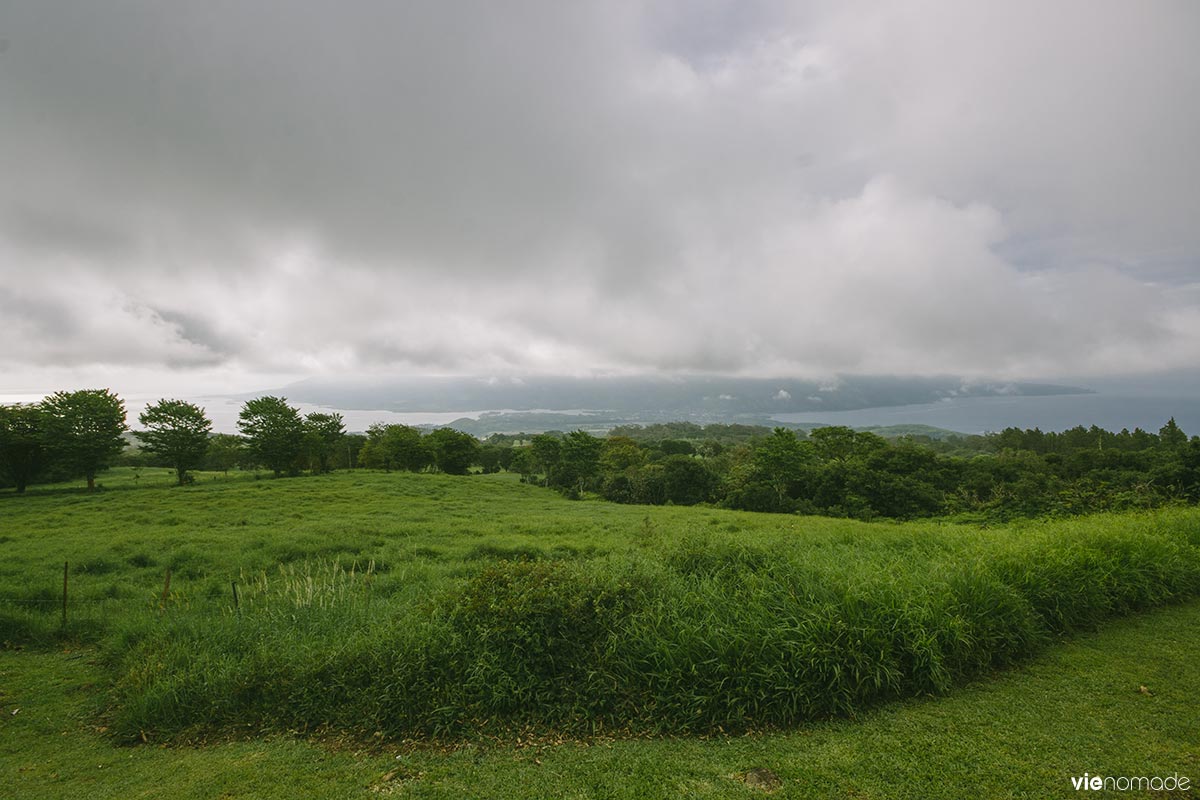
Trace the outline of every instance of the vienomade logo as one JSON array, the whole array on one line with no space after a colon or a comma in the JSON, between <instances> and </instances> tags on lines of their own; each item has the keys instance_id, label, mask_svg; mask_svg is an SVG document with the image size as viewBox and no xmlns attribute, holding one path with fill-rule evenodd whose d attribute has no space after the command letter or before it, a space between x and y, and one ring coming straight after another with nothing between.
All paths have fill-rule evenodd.
<instances>
[{"instance_id":1,"label":"vienomade logo","mask_svg":"<svg viewBox=\"0 0 1200 800\"><path fill-rule=\"evenodd\" d=\"M1074 790L1109 791L1187 791L1191 786L1190 778L1176 774L1166 777L1152 776L1129 777L1125 776L1120 777L1092 775L1086 772L1081 776L1070 777Z\"/></svg>"}]
</instances>

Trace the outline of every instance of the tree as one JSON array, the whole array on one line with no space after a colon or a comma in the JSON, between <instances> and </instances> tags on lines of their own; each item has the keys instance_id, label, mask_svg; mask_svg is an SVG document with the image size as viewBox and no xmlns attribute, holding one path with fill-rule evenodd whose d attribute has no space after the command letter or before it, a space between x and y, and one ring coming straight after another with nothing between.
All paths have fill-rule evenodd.
<instances>
[{"instance_id":1,"label":"tree","mask_svg":"<svg viewBox=\"0 0 1200 800\"><path fill-rule=\"evenodd\" d=\"M207 453L205 464L207 469L226 473L240 462L245 454L243 439L237 435L217 433L209 438Z\"/></svg>"},{"instance_id":2,"label":"tree","mask_svg":"<svg viewBox=\"0 0 1200 800\"><path fill-rule=\"evenodd\" d=\"M45 421L42 409L37 405L0 406L0 473L11 480L18 493L23 493L29 483L34 481L43 468L45 459L44 432Z\"/></svg>"},{"instance_id":3,"label":"tree","mask_svg":"<svg viewBox=\"0 0 1200 800\"><path fill-rule=\"evenodd\" d=\"M139 422L147 430L134 432L144 449L165 459L175 469L179 485L185 485L188 470L202 465L209 446L211 423L202 408L181 400L163 399L149 406L139 415Z\"/></svg>"},{"instance_id":4,"label":"tree","mask_svg":"<svg viewBox=\"0 0 1200 800\"><path fill-rule=\"evenodd\" d=\"M561 457L561 444L559 438L547 433L535 435L531 441L531 451L534 466L541 472L548 476L557 466Z\"/></svg>"},{"instance_id":5,"label":"tree","mask_svg":"<svg viewBox=\"0 0 1200 800\"><path fill-rule=\"evenodd\" d=\"M691 455L695 454L696 450L695 446L689 441L676 439L664 439L657 443L657 449L667 456L676 455Z\"/></svg>"},{"instance_id":6,"label":"tree","mask_svg":"<svg viewBox=\"0 0 1200 800\"><path fill-rule=\"evenodd\" d=\"M358 462L361 451L367 441L367 437L362 434L351 433L344 436L331 463L334 468L342 467L348 469L354 469Z\"/></svg>"},{"instance_id":7,"label":"tree","mask_svg":"<svg viewBox=\"0 0 1200 800\"><path fill-rule=\"evenodd\" d=\"M479 441L469 434L449 428L438 428L426 437L432 449L437 468L446 474L463 475L467 474L472 463L474 463L479 446Z\"/></svg>"},{"instance_id":8,"label":"tree","mask_svg":"<svg viewBox=\"0 0 1200 800\"><path fill-rule=\"evenodd\" d=\"M538 468L534 454L530 447L522 447L516 450L510 464L510 469L519 473L523 482L532 482Z\"/></svg>"},{"instance_id":9,"label":"tree","mask_svg":"<svg viewBox=\"0 0 1200 800\"><path fill-rule=\"evenodd\" d=\"M478 463L484 474L490 474L499 472L501 465L501 461L503 453L511 453L511 449L489 444L482 445L478 452Z\"/></svg>"},{"instance_id":10,"label":"tree","mask_svg":"<svg viewBox=\"0 0 1200 800\"><path fill-rule=\"evenodd\" d=\"M797 488L804 476L806 468L814 459L812 443L798 440L794 431L781 427L776 427L770 436L756 442L753 451L753 462L754 468L751 478L752 482L769 485L776 492L776 504L780 507L786 507L788 498L794 498ZM832 431L849 429L825 428L820 430Z\"/></svg>"},{"instance_id":11,"label":"tree","mask_svg":"<svg viewBox=\"0 0 1200 800\"><path fill-rule=\"evenodd\" d=\"M385 425L377 423L368 428L367 440L360 452L360 463L370 468L383 468L389 471L394 468L417 472L433 463L434 457L429 445L423 439L419 430L409 426L394 424Z\"/></svg>"},{"instance_id":12,"label":"tree","mask_svg":"<svg viewBox=\"0 0 1200 800\"><path fill-rule=\"evenodd\" d=\"M340 414L315 412L307 415L304 420L305 444L311 463L315 460L319 472L326 473L330 471L330 460L335 450L340 444L345 434L343 419Z\"/></svg>"},{"instance_id":13,"label":"tree","mask_svg":"<svg viewBox=\"0 0 1200 800\"><path fill-rule=\"evenodd\" d=\"M1181 449L1188 444L1188 440L1187 436L1179 427L1172 416L1168 421L1159 431L1159 440L1164 447L1168 449L1175 450Z\"/></svg>"},{"instance_id":14,"label":"tree","mask_svg":"<svg viewBox=\"0 0 1200 800\"><path fill-rule=\"evenodd\" d=\"M666 499L676 505L692 505L708 500L715 485L715 478L703 461L686 455L676 454L668 457L662 463L664 475L664 487Z\"/></svg>"},{"instance_id":15,"label":"tree","mask_svg":"<svg viewBox=\"0 0 1200 800\"><path fill-rule=\"evenodd\" d=\"M287 405L286 398L264 396L246 402L239 414L238 428L246 438L247 447L251 454L278 477L286 470L293 473L296 469L296 463L304 448L304 426L297 409Z\"/></svg>"},{"instance_id":16,"label":"tree","mask_svg":"<svg viewBox=\"0 0 1200 800\"><path fill-rule=\"evenodd\" d=\"M598 475L600 458L603 441L580 429L565 435L560 444L558 464L549 475L551 485L583 492L590 481Z\"/></svg>"},{"instance_id":17,"label":"tree","mask_svg":"<svg viewBox=\"0 0 1200 800\"><path fill-rule=\"evenodd\" d=\"M631 467L641 466L645 461L645 454L633 439L625 436L610 436L603 440L600 457L600 467L607 473L621 473Z\"/></svg>"},{"instance_id":18,"label":"tree","mask_svg":"<svg viewBox=\"0 0 1200 800\"><path fill-rule=\"evenodd\" d=\"M46 448L74 472L86 477L88 491L95 491L95 474L109 465L110 461L124 449L126 443L122 435L126 428L126 414L123 402L118 396L105 389L71 391L60 391L44 399L41 404L46 424Z\"/></svg>"},{"instance_id":19,"label":"tree","mask_svg":"<svg viewBox=\"0 0 1200 800\"><path fill-rule=\"evenodd\" d=\"M865 457L887 446L886 440L879 436L868 432L857 432L845 426L831 426L815 429L809 433L809 438L818 456L825 461L845 461L853 457Z\"/></svg>"}]
</instances>

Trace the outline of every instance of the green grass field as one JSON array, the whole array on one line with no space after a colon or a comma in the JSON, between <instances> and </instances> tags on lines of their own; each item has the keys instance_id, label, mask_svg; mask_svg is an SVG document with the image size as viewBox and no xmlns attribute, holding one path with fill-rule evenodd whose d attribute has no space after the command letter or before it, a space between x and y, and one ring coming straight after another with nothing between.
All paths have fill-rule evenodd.
<instances>
[{"instance_id":1,"label":"green grass field","mask_svg":"<svg viewBox=\"0 0 1200 800\"><path fill-rule=\"evenodd\" d=\"M0 757L28 796L68 796L87 784L97 796L218 796L294 796L301 782L312 796L357 796L368 790L423 796L755 796L739 776L761 765L783 779L780 796L947 797L984 785L981 796L1057 796L1072 774L1196 773L1196 687L1200 613L1194 602L1087 633L1109 619L1200 594L1200 513L1184 509L986 530L946 524L872 524L703 509L572 502L504 475L465 477L360 472L280 481L204 474L193 487L173 488L163 470L118 470L100 478L105 490L91 496L65 486L0 497L0 631L5 741ZM71 563L67 627L61 630L62 562ZM166 773L180 791L160 795Z\"/></svg>"}]
</instances>

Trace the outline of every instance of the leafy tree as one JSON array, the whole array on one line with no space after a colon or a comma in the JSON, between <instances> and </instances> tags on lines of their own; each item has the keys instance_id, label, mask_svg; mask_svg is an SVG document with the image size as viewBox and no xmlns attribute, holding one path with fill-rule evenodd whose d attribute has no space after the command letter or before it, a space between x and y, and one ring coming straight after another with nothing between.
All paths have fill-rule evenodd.
<instances>
[{"instance_id":1,"label":"leafy tree","mask_svg":"<svg viewBox=\"0 0 1200 800\"><path fill-rule=\"evenodd\" d=\"M665 494L667 500L676 505L691 505L707 501L715 485L715 478L702 460L680 454L668 456L662 463Z\"/></svg>"},{"instance_id":2,"label":"leafy tree","mask_svg":"<svg viewBox=\"0 0 1200 800\"><path fill-rule=\"evenodd\" d=\"M385 425L376 423L368 429L367 440L359 454L360 463L370 468L383 468L389 472L392 468L418 471L432 464L434 457L430 445L424 441L419 430L409 426L394 424Z\"/></svg>"},{"instance_id":3,"label":"leafy tree","mask_svg":"<svg viewBox=\"0 0 1200 800\"><path fill-rule=\"evenodd\" d=\"M613 502L628 504L637 502L633 480L628 473L608 474L601 486L601 495L606 499ZM630 473L636 472L636 468L631 468Z\"/></svg>"},{"instance_id":4,"label":"leafy tree","mask_svg":"<svg viewBox=\"0 0 1200 800\"><path fill-rule=\"evenodd\" d=\"M538 468L535 457L530 447L522 447L520 448L515 448L515 452L510 464L510 469L519 473L523 482L532 482Z\"/></svg>"},{"instance_id":5,"label":"leafy tree","mask_svg":"<svg viewBox=\"0 0 1200 800\"><path fill-rule=\"evenodd\" d=\"M531 450L534 464L543 474L550 475L557 466L561 458L561 443L559 438L549 434L540 434L533 437L531 444Z\"/></svg>"},{"instance_id":6,"label":"leafy tree","mask_svg":"<svg viewBox=\"0 0 1200 800\"><path fill-rule=\"evenodd\" d=\"M379 424L372 424L367 432L366 440L359 449L358 456L358 462L361 466L372 469L384 468L389 472L393 462L382 446L382 437L386 426Z\"/></svg>"},{"instance_id":7,"label":"leafy tree","mask_svg":"<svg viewBox=\"0 0 1200 800\"><path fill-rule=\"evenodd\" d=\"M657 449L666 455L691 455L695 454L696 450L695 446L689 441L676 439L664 439L657 443Z\"/></svg>"},{"instance_id":8,"label":"leafy tree","mask_svg":"<svg viewBox=\"0 0 1200 800\"><path fill-rule=\"evenodd\" d=\"M179 485L185 485L188 470L202 465L209 446L211 423L202 408L182 400L162 399L157 403L150 405L139 415L139 422L146 430L133 432L145 450L162 457L175 469Z\"/></svg>"},{"instance_id":9,"label":"leafy tree","mask_svg":"<svg viewBox=\"0 0 1200 800\"><path fill-rule=\"evenodd\" d=\"M417 472L434 465L437 456L436 449L437 440L432 440L422 435L420 430L412 426L394 425L388 428L387 444L395 460L396 468Z\"/></svg>"},{"instance_id":10,"label":"leafy tree","mask_svg":"<svg viewBox=\"0 0 1200 800\"><path fill-rule=\"evenodd\" d=\"M770 486L776 493L775 505L781 508L788 506L787 500L796 495L798 485L804 477L806 468L814 459L813 450L815 445L798 440L794 431L781 427L776 427L770 436L756 442L753 448L753 469L750 476L752 482Z\"/></svg>"},{"instance_id":11,"label":"leafy tree","mask_svg":"<svg viewBox=\"0 0 1200 800\"><path fill-rule=\"evenodd\" d=\"M1132 449L1139 450L1151 449L1157 445L1159 440L1155 435L1143 430L1139 427L1135 427L1131 435L1131 439Z\"/></svg>"},{"instance_id":12,"label":"leafy tree","mask_svg":"<svg viewBox=\"0 0 1200 800\"><path fill-rule=\"evenodd\" d=\"M126 446L122 435L126 428L126 414L123 402L118 396L104 389L70 391L60 391L44 399L41 406L44 413L47 448L55 458L59 459L75 473L85 476L89 492L95 490L95 474L105 468Z\"/></svg>"},{"instance_id":13,"label":"leafy tree","mask_svg":"<svg viewBox=\"0 0 1200 800\"><path fill-rule=\"evenodd\" d=\"M1180 429L1172 416L1168 421L1159 431L1159 440L1165 448L1173 450L1178 450L1187 445L1188 441L1186 434Z\"/></svg>"},{"instance_id":14,"label":"leafy tree","mask_svg":"<svg viewBox=\"0 0 1200 800\"><path fill-rule=\"evenodd\" d=\"M602 470L607 473L616 473L623 472L628 468L642 465L646 460L644 452L633 439L625 436L610 436L603 440L600 456L600 465Z\"/></svg>"},{"instance_id":15,"label":"leafy tree","mask_svg":"<svg viewBox=\"0 0 1200 800\"><path fill-rule=\"evenodd\" d=\"M650 464L643 467L631 469L629 475L632 486L632 492L633 502L640 504L661 505L665 503L667 498L666 491L665 468L660 464Z\"/></svg>"},{"instance_id":16,"label":"leafy tree","mask_svg":"<svg viewBox=\"0 0 1200 800\"><path fill-rule=\"evenodd\" d=\"M588 483L598 475L600 454L603 444L602 440L581 430L577 430L566 435L561 441L558 464L549 475L551 484L563 488L570 487L578 491L583 491Z\"/></svg>"},{"instance_id":17,"label":"leafy tree","mask_svg":"<svg viewBox=\"0 0 1200 800\"><path fill-rule=\"evenodd\" d=\"M516 456L516 450L511 446L499 447L499 453L497 461L498 468L508 471L512 468L513 463Z\"/></svg>"},{"instance_id":18,"label":"leafy tree","mask_svg":"<svg viewBox=\"0 0 1200 800\"><path fill-rule=\"evenodd\" d=\"M484 474L490 474L500 472L502 453L511 453L511 448L505 448L490 444L486 444L481 446L478 452L478 463Z\"/></svg>"},{"instance_id":19,"label":"leafy tree","mask_svg":"<svg viewBox=\"0 0 1200 800\"><path fill-rule=\"evenodd\" d=\"M313 412L307 415L303 423L306 450L311 464L315 460L318 472L325 473L330 472L330 459L346 434L341 414Z\"/></svg>"},{"instance_id":20,"label":"leafy tree","mask_svg":"<svg viewBox=\"0 0 1200 800\"><path fill-rule=\"evenodd\" d=\"M463 475L467 474L471 465L476 459L479 443L475 437L451 428L439 428L430 433L427 438L432 449L437 468L446 474Z\"/></svg>"},{"instance_id":21,"label":"leafy tree","mask_svg":"<svg viewBox=\"0 0 1200 800\"><path fill-rule=\"evenodd\" d=\"M857 431L845 426L830 426L812 430L808 437L820 459L827 461L844 461L855 456L866 456L888 446L886 440L872 433Z\"/></svg>"},{"instance_id":22,"label":"leafy tree","mask_svg":"<svg viewBox=\"0 0 1200 800\"><path fill-rule=\"evenodd\" d=\"M35 480L44 467L45 455L45 422L42 408L37 405L0 406L0 472L10 480L18 493L23 493L27 485Z\"/></svg>"},{"instance_id":23,"label":"leafy tree","mask_svg":"<svg viewBox=\"0 0 1200 800\"><path fill-rule=\"evenodd\" d=\"M257 461L273 471L276 478L286 471L295 473L297 461L304 448L304 427L298 410L286 404L286 398L264 396L246 402L239 414L238 428L245 437L248 451Z\"/></svg>"},{"instance_id":24,"label":"leafy tree","mask_svg":"<svg viewBox=\"0 0 1200 800\"><path fill-rule=\"evenodd\" d=\"M205 463L206 469L227 473L232 468L240 463L245 455L244 441L241 437L230 434L217 433L209 438L207 453Z\"/></svg>"},{"instance_id":25,"label":"leafy tree","mask_svg":"<svg viewBox=\"0 0 1200 800\"><path fill-rule=\"evenodd\" d=\"M359 462L362 449L368 438L362 434L346 434L342 439L342 443L337 449L331 465L335 468L355 469Z\"/></svg>"}]
</instances>

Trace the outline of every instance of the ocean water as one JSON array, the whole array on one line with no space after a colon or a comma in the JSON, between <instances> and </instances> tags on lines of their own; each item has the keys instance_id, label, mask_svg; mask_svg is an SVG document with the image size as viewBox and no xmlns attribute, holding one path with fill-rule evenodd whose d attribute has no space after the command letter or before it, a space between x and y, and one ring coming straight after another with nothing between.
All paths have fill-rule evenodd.
<instances>
[{"instance_id":1,"label":"ocean water","mask_svg":"<svg viewBox=\"0 0 1200 800\"><path fill-rule=\"evenodd\" d=\"M778 421L855 426L922 424L967 433L983 433L1003 430L1008 427L1039 428L1045 431L1060 431L1080 425L1087 427L1094 425L1112 431L1139 428L1155 433L1172 417L1188 435L1200 435L1200 397L1150 397L1098 393L1094 394L1035 397L1010 396L1004 397L953 398L936 403L832 412L801 412L775 415Z\"/></svg>"}]
</instances>

